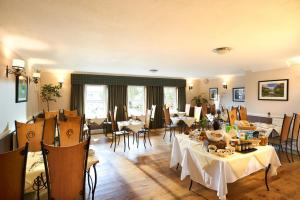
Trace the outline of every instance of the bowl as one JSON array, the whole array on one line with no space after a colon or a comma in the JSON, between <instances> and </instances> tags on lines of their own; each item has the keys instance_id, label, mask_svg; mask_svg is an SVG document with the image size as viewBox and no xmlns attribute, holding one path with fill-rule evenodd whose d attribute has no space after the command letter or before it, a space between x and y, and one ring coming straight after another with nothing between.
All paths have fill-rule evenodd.
<instances>
[{"instance_id":1,"label":"bowl","mask_svg":"<svg viewBox=\"0 0 300 200\"><path fill-rule=\"evenodd\" d=\"M207 138L212 141L216 142L220 142L219 141L223 140L224 136L223 132L222 131L218 131L219 130L215 131L206 131Z\"/></svg>"}]
</instances>

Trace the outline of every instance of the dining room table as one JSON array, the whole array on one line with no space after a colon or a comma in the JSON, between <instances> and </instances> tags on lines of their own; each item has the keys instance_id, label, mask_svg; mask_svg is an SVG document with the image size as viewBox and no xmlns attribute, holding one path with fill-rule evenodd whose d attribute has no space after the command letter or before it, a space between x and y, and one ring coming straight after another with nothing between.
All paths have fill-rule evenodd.
<instances>
[{"instance_id":1,"label":"dining room table","mask_svg":"<svg viewBox=\"0 0 300 200\"><path fill-rule=\"evenodd\" d=\"M176 125L180 122L183 121L185 125L188 125L186 126L190 127L194 124L195 120L195 118L193 117L181 116L177 116L175 117L171 117L171 119L172 123Z\"/></svg>"},{"instance_id":2,"label":"dining room table","mask_svg":"<svg viewBox=\"0 0 300 200\"><path fill-rule=\"evenodd\" d=\"M218 198L224 200L228 191L227 184L232 183L240 179L265 168L265 184L268 191L269 189L267 180L268 172L272 176L277 174L277 168L282 166L274 148L274 147L268 145L254 147L258 150L248 153L233 152L233 154L222 157L214 153L209 153L205 147L204 143L191 138L187 135L183 134L179 134L175 136L172 147L170 163L170 168L180 165L181 167L181 172L180 179L183 180L189 175L191 181L190 190L194 181L206 187L216 191Z\"/></svg>"},{"instance_id":3,"label":"dining room table","mask_svg":"<svg viewBox=\"0 0 300 200\"><path fill-rule=\"evenodd\" d=\"M119 131L124 130L124 128L128 129L135 133L136 133L144 127L145 123L143 121L130 119L131 120L125 121L118 121L117 123Z\"/></svg>"}]
</instances>

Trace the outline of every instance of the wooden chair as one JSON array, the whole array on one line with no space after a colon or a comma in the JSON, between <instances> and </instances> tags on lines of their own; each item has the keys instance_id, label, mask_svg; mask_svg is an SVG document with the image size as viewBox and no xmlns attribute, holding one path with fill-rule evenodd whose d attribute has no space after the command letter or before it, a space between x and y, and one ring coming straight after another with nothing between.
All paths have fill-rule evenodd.
<instances>
[{"instance_id":1,"label":"wooden chair","mask_svg":"<svg viewBox=\"0 0 300 200\"><path fill-rule=\"evenodd\" d=\"M0 199L6 200L15 199L24 199L25 176L26 174L26 166L28 150L28 143L25 143L25 145L18 149L14 151L7 152L2 154L0 154L0 175L1 179L0 180Z\"/></svg>"},{"instance_id":2,"label":"wooden chair","mask_svg":"<svg viewBox=\"0 0 300 200\"><path fill-rule=\"evenodd\" d=\"M124 117L125 121L128 121L129 119L127 107L125 104L123 107L124 113ZM115 119L116 119L116 118L115 117Z\"/></svg>"},{"instance_id":3,"label":"wooden chair","mask_svg":"<svg viewBox=\"0 0 300 200\"><path fill-rule=\"evenodd\" d=\"M44 123L43 135L42 139L45 144L51 145L55 145L55 137L57 125L57 116L52 116L54 117L42 118L34 118L34 122L36 122L43 121Z\"/></svg>"},{"instance_id":4,"label":"wooden chair","mask_svg":"<svg viewBox=\"0 0 300 200\"><path fill-rule=\"evenodd\" d=\"M79 116L75 117L67 117L69 118L65 121L61 121L58 123L59 137L59 142L60 146L70 146L78 144L81 141L82 137L82 118Z\"/></svg>"},{"instance_id":5,"label":"wooden chair","mask_svg":"<svg viewBox=\"0 0 300 200\"><path fill-rule=\"evenodd\" d=\"M117 136L118 138L118 144L119 146L120 138L123 134L124 138L124 153L126 150L126 136L127 134L128 142L128 148L130 151L129 140L129 132L125 130L119 130L118 132L117 123L115 120L114 115L111 111L110 114L112 130L112 142L110 146L111 148L114 142L114 152L115 152L117 141Z\"/></svg>"},{"instance_id":6,"label":"wooden chair","mask_svg":"<svg viewBox=\"0 0 300 200\"><path fill-rule=\"evenodd\" d=\"M90 137L85 141L72 146L64 147L55 147L50 145L42 144L42 149L43 155L48 186L48 199L85 199L85 187L86 173L88 153L90 141Z\"/></svg>"},{"instance_id":7,"label":"wooden chair","mask_svg":"<svg viewBox=\"0 0 300 200\"><path fill-rule=\"evenodd\" d=\"M60 116L59 115L59 111L44 111L44 115L45 119L56 117Z\"/></svg>"},{"instance_id":8,"label":"wooden chair","mask_svg":"<svg viewBox=\"0 0 300 200\"><path fill-rule=\"evenodd\" d=\"M236 120L237 120L237 114L236 110L234 110L228 111L227 109L228 115L228 120L230 125L233 126L234 125Z\"/></svg>"},{"instance_id":9,"label":"wooden chair","mask_svg":"<svg viewBox=\"0 0 300 200\"><path fill-rule=\"evenodd\" d=\"M195 122L193 123L193 127L196 128L199 126L200 127L201 116L202 108L203 107L199 107L195 106L194 109L194 116Z\"/></svg>"},{"instance_id":10,"label":"wooden chair","mask_svg":"<svg viewBox=\"0 0 300 200\"><path fill-rule=\"evenodd\" d=\"M208 114L208 109L206 104L202 104L201 115L201 119L202 119L206 117L206 114Z\"/></svg>"},{"instance_id":11,"label":"wooden chair","mask_svg":"<svg viewBox=\"0 0 300 200\"><path fill-rule=\"evenodd\" d=\"M106 138L107 137L107 133L109 129L112 129L111 115L110 110L107 114L107 117L105 122L103 122L104 129L105 133ZM116 105L114 108L113 114L115 122L117 117L117 112L118 108Z\"/></svg>"},{"instance_id":12,"label":"wooden chair","mask_svg":"<svg viewBox=\"0 0 300 200\"><path fill-rule=\"evenodd\" d=\"M213 115L217 114L216 113L216 106L217 105L214 104L210 105L210 113Z\"/></svg>"},{"instance_id":13,"label":"wooden chair","mask_svg":"<svg viewBox=\"0 0 300 200\"><path fill-rule=\"evenodd\" d=\"M242 120L246 120L247 122L248 118L247 115L247 111L246 107L240 106L239 109L239 119Z\"/></svg>"},{"instance_id":14,"label":"wooden chair","mask_svg":"<svg viewBox=\"0 0 300 200\"><path fill-rule=\"evenodd\" d=\"M64 108L63 113L63 115L66 117L74 117L78 116L78 111L76 110L71 110L73 111L65 110Z\"/></svg>"},{"instance_id":15,"label":"wooden chair","mask_svg":"<svg viewBox=\"0 0 300 200\"><path fill-rule=\"evenodd\" d=\"M279 146L279 147L283 153L283 148L282 144L285 143L285 147L286 155L289 162L290 162L290 160L288 154L288 148L287 150L288 144L288 138L290 130L291 124L292 124L293 116L287 116L285 113L282 125L281 133L280 136L270 137L268 141L268 143L275 146Z\"/></svg>"},{"instance_id":16,"label":"wooden chair","mask_svg":"<svg viewBox=\"0 0 300 200\"><path fill-rule=\"evenodd\" d=\"M139 137L142 133L144 137L144 146L146 149L146 135L148 136L148 140L151 146L152 146L150 139L150 128L151 114L151 110L147 110L146 115L144 128L143 128L137 132L137 136L136 134L137 140L136 138L137 142L137 148L139 145Z\"/></svg>"},{"instance_id":17,"label":"wooden chair","mask_svg":"<svg viewBox=\"0 0 300 200\"><path fill-rule=\"evenodd\" d=\"M171 120L169 109L170 108L166 108L164 105L163 109L164 117L164 124L165 132L163 138L164 140L166 133L168 129L170 133L170 141L171 143L172 134L172 132L175 137L175 133L176 131L177 125L173 124Z\"/></svg>"},{"instance_id":18,"label":"wooden chair","mask_svg":"<svg viewBox=\"0 0 300 200\"><path fill-rule=\"evenodd\" d=\"M29 145L29 150L30 152L34 152L41 151L41 148L40 143L42 140L43 135L44 123L45 122L41 121L34 123L28 124L15 121L16 139L17 143L17 147L20 147L25 146L25 145L28 141Z\"/></svg>"},{"instance_id":19,"label":"wooden chair","mask_svg":"<svg viewBox=\"0 0 300 200\"><path fill-rule=\"evenodd\" d=\"M186 104L185 107L185 115L188 116L190 115L190 109L191 105L190 104Z\"/></svg>"},{"instance_id":20,"label":"wooden chair","mask_svg":"<svg viewBox=\"0 0 300 200\"><path fill-rule=\"evenodd\" d=\"M296 147L297 153L300 159L300 156L298 144L299 137L300 125L300 113L294 113L293 120L294 118L293 125L292 133L291 137L288 138L288 143L290 143L290 151L292 160L294 163L293 154L293 144L295 141L295 145Z\"/></svg>"}]
</instances>

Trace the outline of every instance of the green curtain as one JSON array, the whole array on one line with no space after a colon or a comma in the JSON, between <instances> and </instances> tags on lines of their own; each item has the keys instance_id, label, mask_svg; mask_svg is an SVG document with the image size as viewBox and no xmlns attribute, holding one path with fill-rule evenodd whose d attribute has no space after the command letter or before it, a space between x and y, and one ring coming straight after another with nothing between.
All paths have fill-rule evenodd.
<instances>
[{"instance_id":1,"label":"green curtain","mask_svg":"<svg viewBox=\"0 0 300 200\"><path fill-rule=\"evenodd\" d=\"M77 109L79 113L80 114L84 114L84 85L71 84L71 96L70 109L73 110Z\"/></svg>"},{"instance_id":2,"label":"green curtain","mask_svg":"<svg viewBox=\"0 0 300 200\"><path fill-rule=\"evenodd\" d=\"M117 121L121 121L125 120L123 107L127 104L127 86L125 85L108 85L108 109L113 112L115 106L119 107L118 108L117 113Z\"/></svg>"},{"instance_id":3,"label":"green curtain","mask_svg":"<svg viewBox=\"0 0 300 200\"><path fill-rule=\"evenodd\" d=\"M163 87L161 86L147 86L147 108L150 110L152 105L156 105L155 117L154 121L152 125L152 128L162 128L163 126L163 110L162 110L164 102L164 98Z\"/></svg>"},{"instance_id":4,"label":"green curtain","mask_svg":"<svg viewBox=\"0 0 300 200\"><path fill-rule=\"evenodd\" d=\"M186 88L184 87L178 87L178 107L179 111L185 111L186 97Z\"/></svg>"}]
</instances>

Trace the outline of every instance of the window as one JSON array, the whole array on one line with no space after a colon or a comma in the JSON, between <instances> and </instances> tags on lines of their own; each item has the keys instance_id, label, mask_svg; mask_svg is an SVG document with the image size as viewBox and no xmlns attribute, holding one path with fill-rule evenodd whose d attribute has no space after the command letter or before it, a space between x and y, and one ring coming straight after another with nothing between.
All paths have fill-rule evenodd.
<instances>
[{"instance_id":1,"label":"window","mask_svg":"<svg viewBox=\"0 0 300 200\"><path fill-rule=\"evenodd\" d=\"M128 94L128 101L127 105L128 109L128 115L131 116L131 115L136 116L140 116L145 114L145 87L143 86L128 86L127 90Z\"/></svg>"},{"instance_id":2,"label":"window","mask_svg":"<svg viewBox=\"0 0 300 200\"><path fill-rule=\"evenodd\" d=\"M166 106L170 108L170 112L173 113L177 111L177 88L175 87L164 87L164 103Z\"/></svg>"},{"instance_id":3,"label":"window","mask_svg":"<svg viewBox=\"0 0 300 200\"><path fill-rule=\"evenodd\" d=\"M106 85L85 85L85 112L86 118L92 119L95 118L104 118L107 116L108 98L108 90Z\"/></svg>"}]
</instances>

